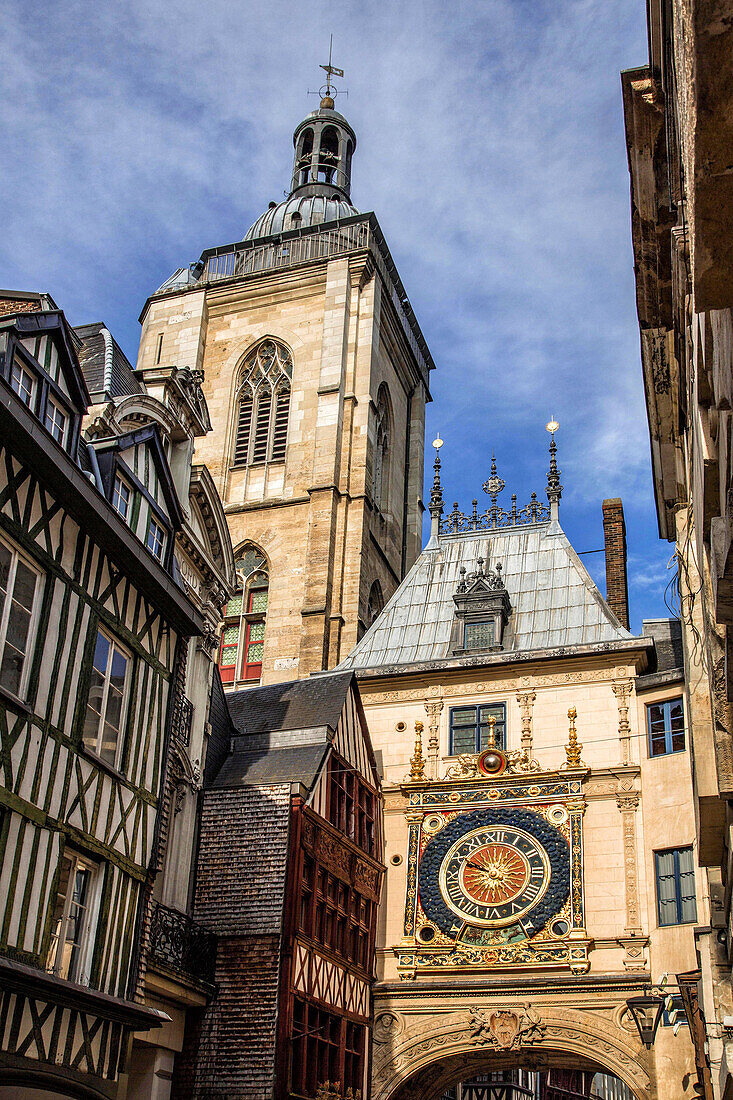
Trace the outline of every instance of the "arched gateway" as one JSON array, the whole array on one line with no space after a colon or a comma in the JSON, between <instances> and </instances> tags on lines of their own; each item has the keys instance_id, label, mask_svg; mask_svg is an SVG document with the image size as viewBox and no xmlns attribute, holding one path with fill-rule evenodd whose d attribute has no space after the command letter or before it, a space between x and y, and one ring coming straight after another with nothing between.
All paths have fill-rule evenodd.
<instances>
[{"instance_id":1,"label":"arched gateway","mask_svg":"<svg viewBox=\"0 0 733 1100\"><path fill-rule=\"evenodd\" d=\"M396 1011L384 1010L375 1018L375 1045L371 1100L434 1100L454 1084L485 1072L518 1066L539 1069L570 1065L614 1074L628 1086L637 1100L656 1098L651 1060L627 1026L633 1026L622 1011L576 1011L549 1006L538 1011L525 1002L483 1007L467 1002L465 1007L439 1014L406 1016Z\"/></svg>"}]
</instances>

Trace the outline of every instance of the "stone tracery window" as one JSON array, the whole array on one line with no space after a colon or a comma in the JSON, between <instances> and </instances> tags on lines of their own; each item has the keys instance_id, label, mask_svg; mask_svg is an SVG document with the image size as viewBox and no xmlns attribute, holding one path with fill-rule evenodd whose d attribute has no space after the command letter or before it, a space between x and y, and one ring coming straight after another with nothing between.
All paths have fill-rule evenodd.
<instances>
[{"instance_id":1,"label":"stone tracery window","mask_svg":"<svg viewBox=\"0 0 733 1100\"><path fill-rule=\"evenodd\" d=\"M388 511L389 499L389 486L391 430L392 426L391 404L386 384L382 383L379 389L377 403L375 445L372 482L373 486L373 497L376 507L383 513Z\"/></svg>"},{"instance_id":2,"label":"stone tracery window","mask_svg":"<svg viewBox=\"0 0 733 1100\"><path fill-rule=\"evenodd\" d=\"M373 623L384 606L384 600L380 584L377 579L372 585L369 592L367 607L366 625L368 629Z\"/></svg>"},{"instance_id":3,"label":"stone tracery window","mask_svg":"<svg viewBox=\"0 0 733 1100\"><path fill-rule=\"evenodd\" d=\"M267 563L263 553L253 544L246 544L236 556L235 565L241 587L228 602L224 610L224 626L222 630L219 660L220 675L224 684L261 679L269 580Z\"/></svg>"},{"instance_id":4,"label":"stone tracery window","mask_svg":"<svg viewBox=\"0 0 733 1100\"><path fill-rule=\"evenodd\" d=\"M267 337L258 343L249 353L242 368L237 398L237 407L233 457L233 465L240 466L285 461L292 373L292 357L283 343Z\"/></svg>"}]
</instances>

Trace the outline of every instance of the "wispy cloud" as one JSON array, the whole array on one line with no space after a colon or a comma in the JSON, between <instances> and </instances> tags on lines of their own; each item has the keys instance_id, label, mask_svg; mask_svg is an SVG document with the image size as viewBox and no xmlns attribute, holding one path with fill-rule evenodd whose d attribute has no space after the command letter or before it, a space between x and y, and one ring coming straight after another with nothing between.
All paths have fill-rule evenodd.
<instances>
[{"instance_id":1,"label":"wispy cloud","mask_svg":"<svg viewBox=\"0 0 733 1100\"><path fill-rule=\"evenodd\" d=\"M274 0L207 0L106 2L0 0L4 31L0 49L0 121L6 136L0 170L5 219L0 251L7 283L49 289L76 323L104 316L133 358L137 343L137 315L147 295L175 268L196 258L205 247L238 239L271 199L280 199L289 179L292 127L317 101L305 91L317 87L330 31L335 31L335 62L345 68L349 96L338 101L357 131L353 197L359 209L376 211L436 361L427 438L442 430L448 496L468 502L484 479L491 446L519 496L543 485L546 456L545 422L551 413L562 423L558 438L565 488L562 516L582 549L599 540L600 497L624 496L635 553L658 558L634 306L628 187L618 71L646 58L644 0L520 0L403 0L399 3Z\"/></svg>"}]
</instances>

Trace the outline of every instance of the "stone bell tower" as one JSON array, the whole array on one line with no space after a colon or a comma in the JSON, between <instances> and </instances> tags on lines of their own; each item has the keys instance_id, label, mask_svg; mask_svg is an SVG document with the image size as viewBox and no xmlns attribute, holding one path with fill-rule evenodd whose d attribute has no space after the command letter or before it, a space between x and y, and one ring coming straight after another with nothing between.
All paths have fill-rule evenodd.
<instances>
[{"instance_id":1,"label":"stone bell tower","mask_svg":"<svg viewBox=\"0 0 733 1100\"><path fill-rule=\"evenodd\" d=\"M319 106L296 127L290 194L283 202L271 203L238 243L206 249L197 262L176 271L144 305L138 367L178 365L200 370L214 430L197 444L196 461L207 465L223 500L243 586L241 597L229 602L221 658L224 685L287 680L335 665L351 650L415 560L421 547L424 418L432 359L374 213L360 214L350 201L351 168L357 135L335 106L330 80Z\"/></svg>"}]
</instances>

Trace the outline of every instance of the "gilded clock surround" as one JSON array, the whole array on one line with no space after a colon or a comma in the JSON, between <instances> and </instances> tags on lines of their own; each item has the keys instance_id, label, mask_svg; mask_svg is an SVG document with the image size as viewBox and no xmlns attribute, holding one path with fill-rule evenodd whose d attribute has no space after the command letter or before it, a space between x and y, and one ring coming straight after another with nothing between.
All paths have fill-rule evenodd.
<instances>
[{"instance_id":1,"label":"gilded clock surround","mask_svg":"<svg viewBox=\"0 0 733 1100\"><path fill-rule=\"evenodd\" d=\"M477 779L474 769L472 778L409 782L402 787L408 801L406 816L409 828L404 936L396 950L401 978L409 981L420 972L453 969L536 967L568 968L579 973L587 971L589 946L583 911L582 826L583 820L582 768L556 772L527 772Z\"/></svg>"}]
</instances>

